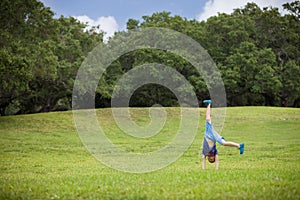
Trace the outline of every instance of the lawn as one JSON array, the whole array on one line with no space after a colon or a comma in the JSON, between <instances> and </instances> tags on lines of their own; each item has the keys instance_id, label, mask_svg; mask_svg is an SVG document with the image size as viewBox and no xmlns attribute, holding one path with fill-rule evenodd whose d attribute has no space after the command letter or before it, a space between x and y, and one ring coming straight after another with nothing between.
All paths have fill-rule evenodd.
<instances>
[{"instance_id":1,"label":"lawn","mask_svg":"<svg viewBox=\"0 0 300 200\"><path fill-rule=\"evenodd\" d=\"M203 139L205 119L203 115L206 110L200 109L201 116L197 135L193 143L181 158L167 167L150 173L133 174L115 170L104 165L92 156L83 145L76 130L73 119L72 112L58 112L16 116L0 117L0 199L7 199L300 199L300 109L290 108L256 107L238 107L234 108L227 108L227 114L222 135L228 140L245 143L245 155L239 155L237 148L218 146L220 161L220 170L214 170L214 164L207 163L207 170L202 171L199 153ZM167 108L168 118L162 131L153 138L139 139L123 134L114 121L110 109L101 109L97 110L98 119L106 135L111 141L127 151L143 153L160 149L172 139L178 128L179 120L179 108ZM140 125L149 123L148 110L144 108L131 108L132 118Z\"/></svg>"}]
</instances>

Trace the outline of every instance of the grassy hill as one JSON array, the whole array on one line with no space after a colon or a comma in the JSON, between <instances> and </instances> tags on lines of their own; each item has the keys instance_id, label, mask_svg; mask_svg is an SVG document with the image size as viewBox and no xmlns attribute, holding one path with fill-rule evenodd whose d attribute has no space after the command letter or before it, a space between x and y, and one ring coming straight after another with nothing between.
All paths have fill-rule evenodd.
<instances>
[{"instance_id":1,"label":"grassy hill","mask_svg":"<svg viewBox=\"0 0 300 200\"><path fill-rule=\"evenodd\" d=\"M227 115L222 135L228 140L239 142L245 142L245 154L240 156L237 149L218 145L220 160L220 169L216 171L213 164L207 163L207 170L202 171L199 153L203 139L204 126L205 120L203 116L205 110L200 108L201 116L199 131L193 143L185 154L174 163L163 169L151 173L137 174L124 173L107 167L91 156L82 143L76 131L71 112L45 113L41 114L0 117L0 199L176 199L300 199L300 145L300 109L263 107L244 107L240 108L227 108ZM179 108L167 108L168 120L160 134L150 139L138 139L122 134L114 122L110 109L103 109L97 110L97 116L102 125L104 131L111 140L126 150L141 153L155 150L164 146L178 129L179 117ZM147 109L137 108L131 110L133 118L139 124L147 124L149 120Z\"/></svg>"}]
</instances>

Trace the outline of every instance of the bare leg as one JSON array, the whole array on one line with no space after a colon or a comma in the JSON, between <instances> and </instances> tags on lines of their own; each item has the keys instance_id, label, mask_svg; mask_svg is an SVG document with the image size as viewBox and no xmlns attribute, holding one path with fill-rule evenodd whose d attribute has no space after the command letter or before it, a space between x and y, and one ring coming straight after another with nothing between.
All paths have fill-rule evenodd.
<instances>
[{"instance_id":1,"label":"bare leg","mask_svg":"<svg viewBox=\"0 0 300 200\"><path fill-rule=\"evenodd\" d=\"M210 104L207 105L206 114L206 121L210 123L211 123L211 118L210 114L211 106Z\"/></svg>"},{"instance_id":2,"label":"bare leg","mask_svg":"<svg viewBox=\"0 0 300 200\"><path fill-rule=\"evenodd\" d=\"M234 142L226 141L223 139L222 140L222 145L225 146L231 146L235 147L240 148L240 144Z\"/></svg>"}]
</instances>

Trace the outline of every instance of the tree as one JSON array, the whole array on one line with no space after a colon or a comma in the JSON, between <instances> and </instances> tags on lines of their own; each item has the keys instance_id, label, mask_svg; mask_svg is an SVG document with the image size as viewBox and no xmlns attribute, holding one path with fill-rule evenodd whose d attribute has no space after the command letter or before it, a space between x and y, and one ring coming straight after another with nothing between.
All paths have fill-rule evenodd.
<instances>
[{"instance_id":1,"label":"tree","mask_svg":"<svg viewBox=\"0 0 300 200\"><path fill-rule=\"evenodd\" d=\"M274 98L278 92L281 85L279 78L276 73L277 72L276 59L271 49L264 49L260 50L252 43L247 42L243 42L236 52L230 56L226 60L226 68L222 70L225 82L225 86L227 90L228 99L230 105L262 105L261 101L263 101L263 105L269 105L273 106L277 104Z\"/></svg>"},{"instance_id":2,"label":"tree","mask_svg":"<svg viewBox=\"0 0 300 200\"><path fill-rule=\"evenodd\" d=\"M291 15L295 16L299 21L300 17L300 1L298 0L295 1L290 3L283 4L284 9L285 9L289 11Z\"/></svg>"},{"instance_id":3,"label":"tree","mask_svg":"<svg viewBox=\"0 0 300 200\"><path fill-rule=\"evenodd\" d=\"M277 8L272 7L260 8L254 3L249 3L242 8L235 9L231 14L221 13L204 21L189 20L177 15L173 15L169 12L157 12L147 16L143 16L141 21L130 18L127 23L128 30L156 27L168 28L186 34L201 44L208 52L219 68L226 88L229 105L245 105L300 106L300 87L298 78L300 74L300 31L299 12L300 4L298 0L282 5L289 13L282 16ZM53 12L37 0L1 0L0 5L0 114L31 113L70 109L74 82L77 72L83 61L90 66L89 70L93 70L97 62L104 62L108 60L109 52L96 52L95 56L88 53L99 44L106 48L121 44L128 31L119 31L107 44L103 44L103 33L96 31L97 27L85 32L86 25L71 17L54 18ZM209 98L208 88L219 82L214 74L208 70L203 74L199 74L193 65L176 53L158 49L150 49L146 47L122 55L115 60L104 72L96 91L96 106L102 107L109 106L113 91L117 83L123 75L136 67L151 63L158 63L171 67L184 76L191 84L199 99ZM176 98L167 88L153 84L148 84L136 90L129 105L136 106L149 106L155 102L169 106L174 106L178 105ZM157 46L167 46L173 44L168 44L164 38L177 40L176 35L164 35L160 32L134 39L126 45L142 45L146 42L151 42ZM94 91L81 91L79 98L91 98ZM184 93L191 90L178 86L177 89ZM97 73L92 73L93 82L98 80ZM90 62L85 60L88 54L91 58ZM114 53L121 52L121 48L115 49ZM202 76L211 78L205 82ZM174 79L179 78L175 76L170 78Z\"/></svg>"},{"instance_id":4,"label":"tree","mask_svg":"<svg viewBox=\"0 0 300 200\"><path fill-rule=\"evenodd\" d=\"M16 0L12 1L4 0L0 2L0 38L1 58L0 62L1 70L1 80L0 105L1 115L4 115L8 106L14 102L18 103L18 99L29 93L28 87L28 83L32 78L32 66L33 60L30 53L38 39L37 34L40 36L44 33L46 29L53 16L53 12L51 12L49 8L45 8L42 3L34 0L25 0L27 1Z\"/></svg>"},{"instance_id":5,"label":"tree","mask_svg":"<svg viewBox=\"0 0 300 200\"><path fill-rule=\"evenodd\" d=\"M54 20L56 27L51 38L40 42L35 52L32 52L32 56L36 62L33 68L33 80L29 82L31 94L23 100L24 109L20 112L45 112L52 111L56 109L71 109L71 99L74 81L78 70L85 57L92 48L103 41L103 34L95 34L92 32L84 32L85 25L82 24L73 18L71 17L67 18L62 17Z\"/></svg>"},{"instance_id":6,"label":"tree","mask_svg":"<svg viewBox=\"0 0 300 200\"><path fill-rule=\"evenodd\" d=\"M1 1L0 28L0 59L1 77L0 107L1 115L19 113L30 113L56 110L60 107L70 108L73 83L78 69L85 57L95 46L103 41L103 33L95 33L95 29L88 31L84 31L85 25L79 22L72 17L66 18L62 16L54 20L52 11L37 0L17 0L11 1L5 0Z\"/></svg>"}]
</instances>

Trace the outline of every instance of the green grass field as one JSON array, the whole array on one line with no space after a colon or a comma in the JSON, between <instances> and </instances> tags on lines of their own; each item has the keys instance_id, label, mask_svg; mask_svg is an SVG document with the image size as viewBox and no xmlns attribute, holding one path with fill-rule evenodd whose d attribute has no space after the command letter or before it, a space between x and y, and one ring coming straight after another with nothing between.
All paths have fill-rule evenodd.
<instances>
[{"instance_id":1,"label":"green grass field","mask_svg":"<svg viewBox=\"0 0 300 200\"><path fill-rule=\"evenodd\" d=\"M227 115L222 135L228 140L239 142L245 142L245 154L240 156L237 149L218 145L220 161L220 170L214 170L214 164L207 163L207 170L202 171L199 153L203 139L204 126L205 120L203 116L205 110L201 108L201 117L199 130L196 138L188 150L181 158L167 167L151 173L135 174L125 173L106 167L89 154L81 142L75 128L71 112L45 113L41 114L0 117L0 199L7 199L300 199L300 109L261 107L243 107L241 108L227 108ZM112 117L110 109L97 110L98 117L106 134L112 141L128 151L139 152L149 152L160 148L168 142L178 127L179 117L178 118L179 108L167 108L168 120L160 134L150 139L137 139L124 135L117 127ZM145 124L149 122L147 109L132 109L132 115L138 124Z\"/></svg>"}]
</instances>

